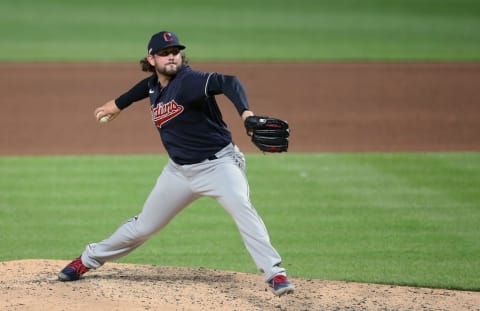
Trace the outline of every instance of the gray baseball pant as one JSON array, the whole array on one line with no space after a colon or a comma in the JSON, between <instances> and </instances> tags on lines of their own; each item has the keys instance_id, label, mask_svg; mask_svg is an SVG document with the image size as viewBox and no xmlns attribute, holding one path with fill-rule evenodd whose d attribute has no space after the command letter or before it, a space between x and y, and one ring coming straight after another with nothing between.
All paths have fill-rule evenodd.
<instances>
[{"instance_id":1,"label":"gray baseball pant","mask_svg":"<svg viewBox=\"0 0 480 311\"><path fill-rule=\"evenodd\" d=\"M243 155L236 145L230 144L216 154L217 160L206 160L200 163L191 165L179 165L170 160L168 161L146 201L140 214L124 223L109 237L101 242L89 244L82 255L82 261L88 268L98 268L108 261L114 260L126 255L141 245L150 237L167 225L173 217L195 200L202 196L208 196L217 200L233 218L239 230L244 243L259 270L263 272L265 281L270 280L274 275L285 274L285 269L279 267L281 257L271 244L267 230L261 218L250 202L248 182L245 173L245 160Z\"/></svg>"}]
</instances>

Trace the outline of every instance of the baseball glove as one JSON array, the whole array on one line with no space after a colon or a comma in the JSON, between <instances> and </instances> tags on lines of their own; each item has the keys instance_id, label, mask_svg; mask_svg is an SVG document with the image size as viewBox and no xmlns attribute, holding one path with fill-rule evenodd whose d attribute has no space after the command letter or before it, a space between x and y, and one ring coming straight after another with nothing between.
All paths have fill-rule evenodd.
<instances>
[{"instance_id":1,"label":"baseball glove","mask_svg":"<svg viewBox=\"0 0 480 311\"><path fill-rule=\"evenodd\" d=\"M289 136L289 126L287 122L276 118L265 116L250 116L245 119L244 124L248 135L250 135L252 141L261 151L273 153L276 152L288 152Z\"/></svg>"}]
</instances>

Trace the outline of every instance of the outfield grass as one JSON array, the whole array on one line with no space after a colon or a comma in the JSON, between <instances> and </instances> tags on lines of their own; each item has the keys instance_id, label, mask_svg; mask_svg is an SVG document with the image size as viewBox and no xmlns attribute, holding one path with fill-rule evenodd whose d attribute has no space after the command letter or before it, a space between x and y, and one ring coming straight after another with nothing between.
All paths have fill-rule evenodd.
<instances>
[{"instance_id":1,"label":"outfield grass","mask_svg":"<svg viewBox=\"0 0 480 311\"><path fill-rule=\"evenodd\" d=\"M188 47L189 56L195 60L289 60L302 61L335 60L367 60L474 61L480 60L480 2L476 0L257 0L232 1L210 0L205 1L189 0L170 2L147 0L103 0L66 1L62 0L10 0L0 2L0 61L100 61L138 60L146 54L146 46L151 34L164 29L176 32Z\"/></svg>"},{"instance_id":2,"label":"outfield grass","mask_svg":"<svg viewBox=\"0 0 480 311\"><path fill-rule=\"evenodd\" d=\"M291 275L301 277L479 290L480 268L478 264L480 232L478 228L480 217L480 153L419 153L369 154L328 153L320 154L247 155L252 200L268 227L274 244L283 256L285 266ZM80 254L86 244L105 238L121 223L138 212L167 159L163 156L145 156L91 156L37 157L0 157L0 261L27 258L70 259ZM168 226L139 249L121 260L123 262L162 265L203 267L248 272L256 272L253 262L244 248L234 223L215 201L204 197L184 211Z\"/></svg>"}]
</instances>

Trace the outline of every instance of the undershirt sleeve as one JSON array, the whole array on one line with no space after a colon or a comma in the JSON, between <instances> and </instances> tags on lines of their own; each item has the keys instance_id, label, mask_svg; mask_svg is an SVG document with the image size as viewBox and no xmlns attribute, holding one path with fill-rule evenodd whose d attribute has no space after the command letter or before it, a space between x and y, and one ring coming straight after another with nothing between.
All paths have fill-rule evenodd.
<instances>
[{"instance_id":1,"label":"undershirt sleeve","mask_svg":"<svg viewBox=\"0 0 480 311\"><path fill-rule=\"evenodd\" d=\"M129 90L115 99L115 103L120 110L122 110L128 107L134 102L141 100L149 96L148 91L149 90L148 83L149 78L145 78L139 82L135 85Z\"/></svg>"},{"instance_id":2,"label":"undershirt sleeve","mask_svg":"<svg viewBox=\"0 0 480 311\"><path fill-rule=\"evenodd\" d=\"M214 73L212 73L207 80L206 91L207 96L220 94L224 94L234 105L240 115L246 110L249 110L249 106L247 97L245 89L239 79L235 76L225 75Z\"/></svg>"}]
</instances>

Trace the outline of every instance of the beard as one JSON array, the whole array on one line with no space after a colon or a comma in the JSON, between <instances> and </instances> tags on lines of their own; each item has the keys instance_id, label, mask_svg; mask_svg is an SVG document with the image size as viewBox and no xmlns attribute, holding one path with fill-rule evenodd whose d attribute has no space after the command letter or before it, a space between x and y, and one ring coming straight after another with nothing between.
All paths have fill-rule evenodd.
<instances>
[{"instance_id":1,"label":"beard","mask_svg":"<svg viewBox=\"0 0 480 311\"><path fill-rule=\"evenodd\" d=\"M181 69L183 66L183 64L181 60L180 63L169 63L165 65L160 68L157 68L158 73L159 73L166 76L172 77L176 75Z\"/></svg>"}]
</instances>

